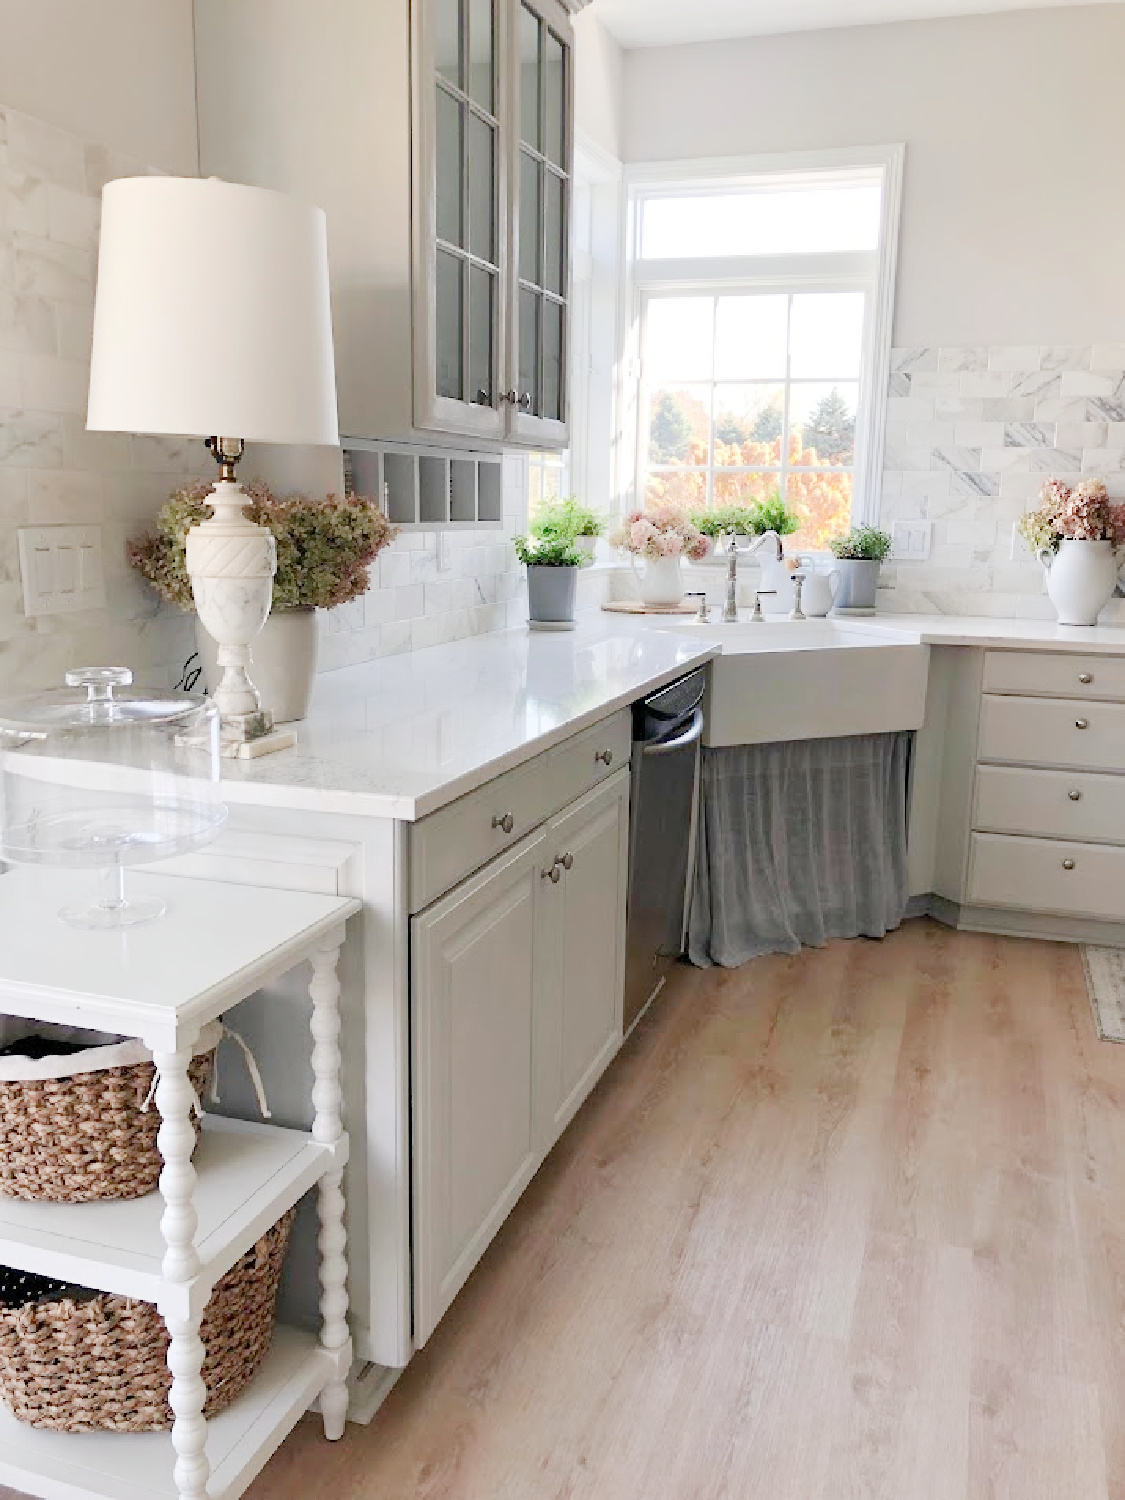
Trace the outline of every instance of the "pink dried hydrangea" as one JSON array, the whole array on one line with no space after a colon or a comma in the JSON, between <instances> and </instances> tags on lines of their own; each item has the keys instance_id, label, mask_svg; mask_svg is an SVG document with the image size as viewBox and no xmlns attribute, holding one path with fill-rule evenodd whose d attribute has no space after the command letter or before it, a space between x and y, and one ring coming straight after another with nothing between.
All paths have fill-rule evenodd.
<instances>
[{"instance_id":1,"label":"pink dried hydrangea","mask_svg":"<svg viewBox=\"0 0 1125 1500\"><path fill-rule=\"evenodd\" d=\"M613 547L653 561L665 558L685 556L697 561L707 556L710 550L710 541L676 510L668 507L659 507L651 510L631 512L608 540Z\"/></svg>"},{"instance_id":2,"label":"pink dried hydrangea","mask_svg":"<svg viewBox=\"0 0 1125 1500\"><path fill-rule=\"evenodd\" d=\"M1057 550L1060 540L1108 541L1116 545L1125 544L1125 504L1112 501L1103 480L1092 478L1072 487L1058 479L1047 480L1041 491L1039 508L1025 514L1019 524L1020 532L1033 548Z\"/></svg>"}]
</instances>

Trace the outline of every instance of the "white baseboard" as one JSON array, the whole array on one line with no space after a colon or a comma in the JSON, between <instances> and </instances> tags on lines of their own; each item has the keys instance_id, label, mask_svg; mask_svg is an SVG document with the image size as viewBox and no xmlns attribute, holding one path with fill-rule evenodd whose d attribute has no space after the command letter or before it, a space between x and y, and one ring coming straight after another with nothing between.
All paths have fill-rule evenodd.
<instances>
[{"instance_id":1,"label":"white baseboard","mask_svg":"<svg viewBox=\"0 0 1125 1500\"><path fill-rule=\"evenodd\" d=\"M403 1372L400 1368L390 1368L372 1363L355 1367L349 1381L349 1397L348 1420L360 1425L366 1425L370 1423Z\"/></svg>"},{"instance_id":2,"label":"white baseboard","mask_svg":"<svg viewBox=\"0 0 1125 1500\"><path fill-rule=\"evenodd\" d=\"M906 917L928 916L941 923L959 930L1077 944L1125 948L1125 924L1093 919L960 904L933 893L925 896L911 897Z\"/></svg>"}]
</instances>

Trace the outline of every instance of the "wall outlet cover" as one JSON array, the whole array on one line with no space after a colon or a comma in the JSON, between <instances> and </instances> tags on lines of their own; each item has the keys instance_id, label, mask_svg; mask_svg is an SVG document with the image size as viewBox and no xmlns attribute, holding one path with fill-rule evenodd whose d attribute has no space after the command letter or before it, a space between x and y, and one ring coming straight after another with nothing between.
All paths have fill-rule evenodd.
<instances>
[{"instance_id":1,"label":"wall outlet cover","mask_svg":"<svg viewBox=\"0 0 1125 1500\"><path fill-rule=\"evenodd\" d=\"M926 561L930 557L933 527L931 522L921 520L895 521L892 527L892 543L891 558L896 561Z\"/></svg>"}]
</instances>

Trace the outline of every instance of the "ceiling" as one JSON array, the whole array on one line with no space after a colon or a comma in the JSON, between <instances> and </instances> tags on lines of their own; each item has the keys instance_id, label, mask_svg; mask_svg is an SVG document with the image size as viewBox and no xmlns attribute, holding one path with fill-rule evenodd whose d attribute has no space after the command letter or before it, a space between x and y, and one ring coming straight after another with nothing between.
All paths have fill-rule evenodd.
<instances>
[{"instance_id":1,"label":"ceiling","mask_svg":"<svg viewBox=\"0 0 1125 1500\"><path fill-rule=\"evenodd\" d=\"M1095 3L1114 3L1114 0L593 0L591 10L624 47L666 46L690 42L857 25Z\"/></svg>"}]
</instances>

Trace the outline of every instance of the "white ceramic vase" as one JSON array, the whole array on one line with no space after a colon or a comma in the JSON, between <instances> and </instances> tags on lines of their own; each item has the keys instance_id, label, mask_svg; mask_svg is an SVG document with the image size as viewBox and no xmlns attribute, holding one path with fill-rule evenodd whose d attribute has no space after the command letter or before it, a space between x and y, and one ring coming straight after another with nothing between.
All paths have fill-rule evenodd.
<instances>
[{"instance_id":1,"label":"white ceramic vase","mask_svg":"<svg viewBox=\"0 0 1125 1500\"><path fill-rule=\"evenodd\" d=\"M634 571L638 577L642 602L651 606L674 607L682 602L684 589L680 556L663 557L658 559L645 559L643 569L639 569L635 554L630 553L630 557Z\"/></svg>"},{"instance_id":2,"label":"white ceramic vase","mask_svg":"<svg viewBox=\"0 0 1125 1500\"><path fill-rule=\"evenodd\" d=\"M1063 539L1056 554L1047 548L1040 549L1038 556L1046 571L1046 588L1061 625L1094 627L1101 611L1109 601L1117 585L1118 567L1112 542Z\"/></svg>"},{"instance_id":3,"label":"white ceramic vase","mask_svg":"<svg viewBox=\"0 0 1125 1500\"><path fill-rule=\"evenodd\" d=\"M272 712L275 723L291 722L306 717L316 672L318 643L318 624L315 608L300 608L270 613L261 632L253 642L250 676L260 695L262 707ZM216 644L197 618L196 637L206 689L212 696L221 675L217 669Z\"/></svg>"}]
</instances>

